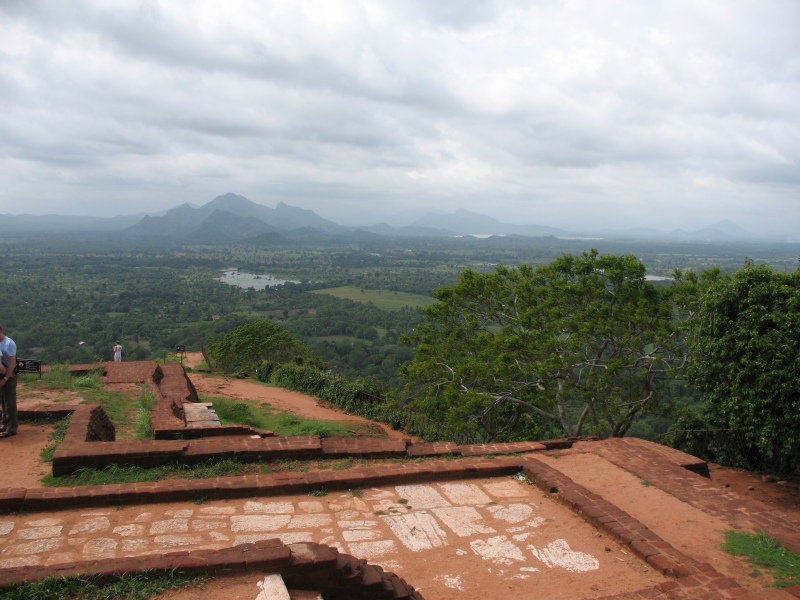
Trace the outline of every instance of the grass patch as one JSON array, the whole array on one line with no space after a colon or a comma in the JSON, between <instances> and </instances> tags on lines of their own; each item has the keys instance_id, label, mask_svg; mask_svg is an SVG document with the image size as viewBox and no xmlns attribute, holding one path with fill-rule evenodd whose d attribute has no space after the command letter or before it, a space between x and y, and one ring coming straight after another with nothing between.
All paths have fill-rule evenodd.
<instances>
[{"instance_id":1,"label":"grass patch","mask_svg":"<svg viewBox=\"0 0 800 600\"><path fill-rule=\"evenodd\" d=\"M337 470L403 462L413 462L418 463L438 460L438 457L416 458L404 461L393 458L381 459L371 459L347 457L342 459L312 459L308 460L286 459L279 459L248 463L230 459L206 462L194 465L175 463L154 467L142 467L131 465L114 465L101 469L91 468L81 469L71 474L54 477L51 473L40 479L43 487L72 487L129 483L157 482L167 479L197 479L259 474ZM461 459L468 461L469 457Z\"/></svg>"},{"instance_id":2,"label":"grass patch","mask_svg":"<svg viewBox=\"0 0 800 600\"><path fill-rule=\"evenodd\" d=\"M169 590L203 587L211 579L207 576L190 575L177 571L159 573L144 571L138 573L120 576L109 581L98 576L88 576L69 578L60 578L52 577L40 582L20 584L0 589L0 599L9 600L146 600Z\"/></svg>"},{"instance_id":3,"label":"grass patch","mask_svg":"<svg viewBox=\"0 0 800 600\"><path fill-rule=\"evenodd\" d=\"M70 475L54 476L49 474L42 478L41 482L44 487L69 487L131 483L154 482L169 479L200 479L233 476L260 472L259 466L255 464L247 464L230 458L218 461L210 461L194 465L189 465L178 463L172 463L157 467L141 467L133 465L112 465L103 469L89 468L81 469Z\"/></svg>"},{"instance_id":4,"label":"grass patch","mask_svg":"<svg viewBox=\"0 0 800 600\"><path fill-rule=\"evenodd\" d=\"M21 374L20 379L27 385L42 389L71 389L75 387L74 384L75 378L67 365L54 365L40 376L36 374ZM85 377L94 378L99 382L99 379L102 374L102 366L98 368ZM88 380L83 382L86 384Z\"/></svg>"},{"instance_id":5,"label":"grass patch","mask_svg":"<svg viewBox=\"0 0 800 600\"><path fill-rule=\"evenodd\" d=\"M389 311L398 311L405 307L422 308L433 304L437 301L429 296L384 290L364 289L353 286L343 286L318 290L314 290L310 293L328 294L336 297L361 302L371 302L379 308Z\"/></svg>"},{"instance_id":6,"label":"grass patch","mask_svg":"<svg viewBox=\"0 0 800 600\"><path fill-rule=\"evenodd\" d=\"M744 532L726 531L723 550L735 556L742 556L754 569L750 576L761 576L763 570L775 580L769 586L782 589L800 584L800 556L781 547L776 540L764 532L757 534Z\"/></svg>"},{"instance_id":7,"label":"grass patch","mask_svg":"<svg viewBox=\"0 0 800 600\"><path fill-rule=\"evenodd\" d=\"M70 415L62 419L55 424L49 438L50 443L40 451L40 456L43 461L48 463L52 462L54 454L59 444L63 441L72 416Z\"/></svg>"},{"instance_id":8,"label":"grass patch","mask_svg":"<svg viewBox=\"0 0 800 600\"><path fill-rule=\"evenodd\" d=\"M332 470L343 470L353 468L355 464L355 457L348 457L341 460L336 463L332 466Z\"/></svg>"},{"instance_id":9,"label":"grass patch","mask_svg":"<svg viewBox=\"0 0 800 600\"><path fill-rule=\"evenodd\" d=\"M222 425L242 425L251 427L257 430L266 430L271 431L280 436L297 436L318 435L322 437L352 437L355 433L352 429L352 424L333 421L318 421L310 420L288 412L278 412L266 403L255 401L237 400L221 397L212 397L202 395L201 402L211 402L216 413L219 417Z\"/></svg>"},{"instance_id":10,"label":"grass patch","mask_svg":"<svg viewBox=\"0 0 800 600\"><path fill-rule=\"evenodd\" d=\"M37 390L60 391L64 392L65 399L73 399L77 396L82 399L82 403L97 403L101 404L115 427L117 440L135 439L141 434L138 423L137 412L142 405L143 391L138 400L132 399L130 395L123 392L105 390L101 382L102 367L80 376L74 377L66 365L55 365L39 378L30 377L24 379L26 391L35 397Z\"/></svg>"},{"instance_id":11,"label":"grass patch","mask_svg":"<svg viewBox=\"0 0 800 600\"><path fill-rule=\"evenodd\" d=\"M136 421L135 425L136 437L141 440L154 439L154 430L151 419L151 412L154 408L155 404L155 394L149 389L142 387L138 401L138 407L136 410Z\"/></svg>"}]
</instances>

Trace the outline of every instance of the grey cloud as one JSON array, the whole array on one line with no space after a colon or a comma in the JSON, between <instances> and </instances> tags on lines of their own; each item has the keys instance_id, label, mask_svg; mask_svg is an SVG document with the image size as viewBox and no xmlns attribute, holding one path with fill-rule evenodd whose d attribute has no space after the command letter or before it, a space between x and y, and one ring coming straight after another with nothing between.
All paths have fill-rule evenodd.
<instances>
[{"instance_id":1,"label":"grey cloud","mask_svg":"<svg viewBox=\"0 0 800 600\"><path fill-rule=\"evenodd\" d=\"M13 49L0 38L0 177L9 184L0 197L27 197L47 211L81 197L80 206L108 210L107 198L118 195L137 203L137 211L163 208L175 201L201 202L231 190L262 202L292 201L328 216L362 218L379 205L504 212L556 220L597 213L600 203L608 214L653 216L652 199L690 204L700 219L706 210L710 222L748 214L749 206L784 202L784 194L797 191L796 158L800 153L800 37L796 35L800 3L753 4L743 1L698 3L687 0L647 3L605 2L451 2L348 0L320 7L326 14L307 13L304 4L242 3L249 16L199 2L132 0L108 6L95 0L35 1L0 2L0 21L22 41ZM198 26L201 10L218 11L204 16L214 27ZM800 225L800 214L788 214L780 223ZM734 206L724 200L734 192L742 199Z\"/></svg>"}]
</instances>

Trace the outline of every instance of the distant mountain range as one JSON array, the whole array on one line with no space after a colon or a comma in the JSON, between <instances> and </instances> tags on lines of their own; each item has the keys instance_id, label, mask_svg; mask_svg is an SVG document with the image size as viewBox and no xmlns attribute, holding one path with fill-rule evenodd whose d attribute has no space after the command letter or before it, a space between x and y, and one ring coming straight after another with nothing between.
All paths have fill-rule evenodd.
<instances>
[{"instance_id":1,"label":"distant mountain range","mask_svg":"<svg viewBox=\"0 0 800 600\"><path fill-rule=\"evenodd\" d=\"M533 224L524 225L503 223L491 217L462 209L450 214L427 214L404 227L393 227L385 223L364 227L346 227L321 217L313 211L279 202L275 208L255 203L240 195L226 193L201 206L184 204L158 214L142 214L104 218L51 215L0 215L0 234L113 233L115 237L131 239L169 240L180 245L229 244L247 242L263 245L281 245L289 242L318 241L328 238L367 239L383 236L432 237L510 235L537 237L547 236L564 237L590 237L722 242L754 240L754 236L731 221L721 221L694 232L678 230L667 233L654 229L638 229L591 231L571 231Z\"/></svg>"}]
</instances>

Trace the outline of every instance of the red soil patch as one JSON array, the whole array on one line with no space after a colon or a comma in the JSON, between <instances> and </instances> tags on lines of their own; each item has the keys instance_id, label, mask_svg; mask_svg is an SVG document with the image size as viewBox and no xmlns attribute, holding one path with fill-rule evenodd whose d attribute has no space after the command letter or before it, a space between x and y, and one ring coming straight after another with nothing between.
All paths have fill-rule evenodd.
<instances>
[{"instance_id":1,"label":"red soil patch","mask_svg":"<svg viewBox=\"0 0 800 600\"><path fill-rule=\"evenodd\" d=\"M0 439L0 451L3 457L2 476L0 487L41 487L40 479L51 472L51 465L41 460L40 453L48 444L53 429L52 425L31 425L23 423L19 426L17 435L6 439Z\"/></svg>"},{"instance_id":2,"label":"red soil patch","mask_svg":"<svg viewBox=\"0 0 800 600\"><path fill-rule=\"evenodd\" d=\"M289 412L313 420L349 422L378 427L386 432L390 439L415 439L408 434L394 430L387 426L356 415L346 413L328 405L323 405L314 397L280 388L268 387L252 381L227 378L196 373L189 373L189 377L199 394L245 400L254 400L268 403L277 410Z\"/></svg>"}]
</instances>

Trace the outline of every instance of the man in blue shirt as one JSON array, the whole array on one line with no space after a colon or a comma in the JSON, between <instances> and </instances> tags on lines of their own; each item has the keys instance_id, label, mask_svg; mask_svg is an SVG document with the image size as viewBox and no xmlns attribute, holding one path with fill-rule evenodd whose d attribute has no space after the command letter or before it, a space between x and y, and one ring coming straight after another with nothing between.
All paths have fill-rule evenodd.
<instances>
[{"instance_id":1,"label":"man in blue shirt","mask_svg":"<svg viewBox=\"0 0 800 600\"><path fill-rule=\"evenodd\" d=\"M16 358L17 350L15 342L4 334L2 326L0 326L0 398L2 402L2 426L0 430L0 438L10 437L16 434L18 426L16 389L17 381L14 372L16 365Z\"/></svg>"}]
</instances>

